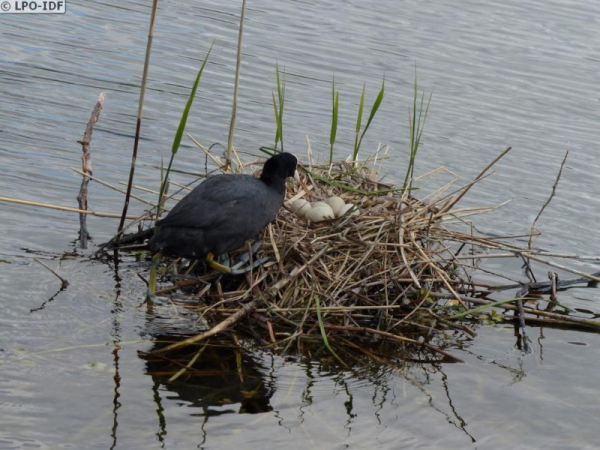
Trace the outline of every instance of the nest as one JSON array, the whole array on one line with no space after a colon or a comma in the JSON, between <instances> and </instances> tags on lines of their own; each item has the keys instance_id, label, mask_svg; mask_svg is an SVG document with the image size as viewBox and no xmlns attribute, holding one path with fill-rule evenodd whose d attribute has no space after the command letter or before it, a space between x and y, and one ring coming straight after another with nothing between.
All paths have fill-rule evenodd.
<instances>
[{"instance_id":1,"label":"nest","mask_svg":"<svg viewBox=\"0 0 600 450\"><path fill-rule=\"evenodd\" d=\"M530 247L517 247L497 237L489 238L459 231L467 217L495 208L489 207L460 209L455 206L474 183L452 190L460 178L452 173L453 179L421 201L404 189L378 181L377 156L360 163L338 162L331 165L310 165L302 170L302 183L289 185L286 203L275 221L263 231L261 250L256 256L270 261L242 276L227 276L211 270L192 277L180 274L198 266L167 264L164 271L174 284L158 291L159 296L184 291L171 298L173 304L193 310L207 322L207 331L161 349L165 351L195 343L231 328L253 337L260 342L288 352L295 349L304 354L323 353L347 366L348 359L362 357L389 364L398 359L399 351L406 351L404 358L423 361L460 361L446 350L462 338L475 336L474 325L486 321L520 321L524 347L528 347L524 323L598 328L598 322L555 312L553 308L523 307L524 302L561 287L556 281L485 285L474 280L479 258L492 258L497 251L555 266ZM340 218L314 224L288 210L292 201L305 198L312 202L324 200L336 195L358 207L358 214L348 213ZM507 290L519 291L519 297L499 301L488 296ZM237 172L258 171L258 162L243 164L238 159ZM586 282L597 278L598 274L585 275L573 282ZM482 180L491 163L474 181ZM501 307L502 312L490 311L489 306ZM222 164L218 158L211 156L216 164Z\"/></svg>"}]
</instances>

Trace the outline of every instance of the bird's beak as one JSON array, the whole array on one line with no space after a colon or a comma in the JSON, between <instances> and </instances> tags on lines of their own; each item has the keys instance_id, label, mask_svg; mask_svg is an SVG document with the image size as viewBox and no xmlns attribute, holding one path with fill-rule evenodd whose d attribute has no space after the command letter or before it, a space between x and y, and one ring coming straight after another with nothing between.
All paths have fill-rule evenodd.
<instances>
[{"instance_id":1,"label":"bird's beak","mask_svg":"<svg viewBox=\"0 0 600 450\"><path fill-rule=\"evenodd\" d=\"M298 170L295 170L294 175L294 179L296 182L300 182L300 179Z\"/></svg>"}]
</instances>

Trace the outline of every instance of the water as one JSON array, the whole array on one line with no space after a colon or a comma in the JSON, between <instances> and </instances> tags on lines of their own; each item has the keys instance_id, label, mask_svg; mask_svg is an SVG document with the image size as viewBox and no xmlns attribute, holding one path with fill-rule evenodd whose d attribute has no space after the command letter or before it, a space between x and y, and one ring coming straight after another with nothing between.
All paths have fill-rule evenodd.
<instances>
[{"instance_id":1,"label":"water","mask_svg":"<svg viewBox=\"0 0 600 450\"><path fill-rule=\"evenodd\" d=\"M241 355L246 372L243 383L225 360L219 371L168 384L160 366L144 357L163 333L193 332L191 321L138 307L144 287L135 274L147 265L126 260L116 275L110 266L88 260L90 252L75 250L78 217L67 213L0 203L0 306L0 448L232 448L236 446L275 448L540 448L573 449L596 448L599 411L596 385L598 334L530 328L535 353L525 358L516 349L512 328L484 327L454 351L466 364L412 365L397 372L379 366L352 373L331 371L319 363L252 350ZM247 153L272 143L275 131L271 102L276 61L287 80L284 138L288 149L304 156L308 133L314 153L324 158L328 148L331 81L334 74L342 95L336 157L350 153L355 114L363 81L370 107L385 75L387 95L362 147L372 153L380 142L392 145L388 179L401 178L407 159L407 115L416 62L420 89L435 92L417 170L421 174L443 165L470 179L508 145L514 148L496 167L497 173L478 185L463 204L469 206L513 201L501 210L477 219L480 230L524 234L547 198L565 151L571 152L556 194L537 226L544 232L537 245L554 251L595 254L600 181L598 79L599 49L595 46L600 6L593 2L391 2L248 2L236 146ZM0 15L0 182L3 196L74 206L81 179L70 168L80 166L80 140L97 96L104 90L108 98L91 142L94 175L115 185L127 178L149 15L148 2L69 2L66 16ZM136 184L157 186L156 167L167 154L194 76L214 38L215 43L187 129L205 144L226 143L231 105L239 9L238 2L164 2L159 7ZM90 209L118 212L123 196L93 183L90 187ZM574 289L560 296L569 306L597 311L598 290ZM175 168L202 171L205 160L187 140ZM88 219L95 243L108 239L117 227L114 219ZM64 291L55 277L32 258L43 260L71 282ZM579 270L598 271L598 264L571 262ZM520 277L518 267L505 267L515 277ZM144 205L131 203L134 214ZM246 392L258 392L251 402Z\"/></svg>"}]
</instances>

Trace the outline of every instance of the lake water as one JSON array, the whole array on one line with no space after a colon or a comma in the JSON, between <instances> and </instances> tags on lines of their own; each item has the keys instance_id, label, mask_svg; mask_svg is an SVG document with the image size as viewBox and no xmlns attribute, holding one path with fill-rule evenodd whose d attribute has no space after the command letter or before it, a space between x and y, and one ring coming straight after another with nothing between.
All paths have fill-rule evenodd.
<instances>
[{"instance_id":1,"label":"lake water","mask_svg":"<svg viewBox=\"0 0 600 450\"><path fill-rule=\"evenodd\" d=\"M597 385L599 334L532 327L533 355L524 356L516 349L513 327L480 327L477 336L451 351L466 364L408 365L401 374L378 366L350 372L330 371L316 361L272 355L259 349L238 354L217 353L222 360L186 382L167 383L168 364L143 356L165 337L194 332L194 321L173 317L168 308L151 313L139 306L145 287L135 274L148 266L126 258L118 270L90 259L92 251L77 250L78 216L65 212L0 203L0 449L43 448L180 449L252 448L597 449L600 405ZM408 156L408 113L416 67L420 90L434 93L417 167L420 174L444 165L469 180L506 147L514 148L495 168L497 173L478 185L464 201L463 206L493 205L512 200L499 211L476 218L481 231L524 235L549 194L564 153L571 152L556 193L537 226L543 233L536 245L554 251L598 256L597 216L600 209L600 74L600 4L592 1L347 1L248 1L235 146L256 155L260 146L273 144L275 129L270 93L275 89L275 63L286 74L285 149L305 156L307 134L315 154L324 160L328 148L332 76L340 90L340 120L336 158L348 156L353 142L352 129L363 82L369 108L385 76L386 98L363 143L363 152L372 154L380 143L392 146L386 167L389 181L401 179ZM114 185L127 179L151 2L68 1L66 15L0 15L0 185L3 196L75 207L81 178L70 169L80 167L80 140L99 92L107 92L105 106L91 142L94 175ZM240 2L163 2L159 5L135 184L157 189L160 157L168 158L172 139L196 72L214 39L214 47L186 130L205 144L226 143L231 109ZM89 197L91 210L121 212L122 195L92 182ZM571 307L598 311L598 289L572 289L559 298ZM205 157L186 139L174 168L202 171ZM88 218L94 243L106 241L116 230L117 220ZM71 282L63 291L55 277L32 259L39 258ZM246 374L242 382L228 363L241 356ZM590 272L599 271L598 263L570 262L571 267ZM522 279L518 266L502 268L515 278ZM249 401L246 392L260 389L259 402ZM143 211L143 203L133 202L132 213ZM547 268L538 268L542 280Z\"/></svg>"}]
</instances>

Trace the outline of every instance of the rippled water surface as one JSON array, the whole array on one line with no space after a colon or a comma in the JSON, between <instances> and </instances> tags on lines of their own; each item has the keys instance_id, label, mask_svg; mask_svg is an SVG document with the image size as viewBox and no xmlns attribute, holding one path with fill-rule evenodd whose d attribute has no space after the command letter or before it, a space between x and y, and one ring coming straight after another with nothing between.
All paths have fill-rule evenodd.
<instances>
[{"instance_id":1,"label":"rippled water surface","mask_svg":"<svg viewBox=\"0 0 600 450\"><path fill-rule=\"evenodd\" d=\"M146 270L146 264L126 259L117 272L76 247L78 217L68 213L0 202L0 449L35 448L112 448L121 449L186 448L255 448L596 449L600 406L597 386L599 338L598 334L533 327L534 354L524 357L515 347L513 329L504 326L478 328L478 335L451 351L466 364L410 364L398 371L378 366L351 372L332 371L315 361L276 356L259 349L241 354L218 352L217 362L200 367L198 376L169 383L173 368L142 353L161 345L162 338L195 331L196 322L167 308L150 312L140 305L145 286L134 273ZM600 104L600 6L597 2L539 1L249 1L245 31L236 147L256 155L259 146L272 144L275 131L270 93L275 89L275 63L284 71L287 84L284 133L286 149L305 156L307 134L314 153L324 159L328 147L332 75L342 94L336 157L348 155L353 141L352 129L362 84L366 82L367 104L371 105L384 76L387 96L362 145L371 154L379 143L391 145L388 180L401 178L407 159L407 120L416 64L420 88L434 95L417 169L420 174L444 165L469 180L506 147L514 148L496 167L497 174L480 183L464 201L465 206L511 202L500 210L476 219L481 231L525 234L549 194L565 151L570 152L557 192L538 224L543 234L536 244L552 251L599 255L597 220L600 209ZM69 1L66 15L0 15L0 195L75 207L81 178L71 168L80 166L80 139L99 92L106 92L106 103L92 140L93 175L116 186L128 176L151 1ZM158 186L157 164L169 155L171 142L196 72L214 39L214 46L187 129L204 144L227 143L240 2L161 1L155 31L136 184ZM90 210L120 211L123 195L94 183L90 185ZM598 289L573 289L560 298L571 307L598 311ZM203 171L205 158L186 140L174 168ZM114 234L116 221L91 217L88 224L96 244ZM67 288L33 259L39 258L70 281ZM599 271L598 263L570 262L581 271ZM235 358L243 358L244 377L230 369ZM519 266L502 268L521 280ZM143 202L132 203L133 213L143 210Z\"/></svg>"}]
</instances>

